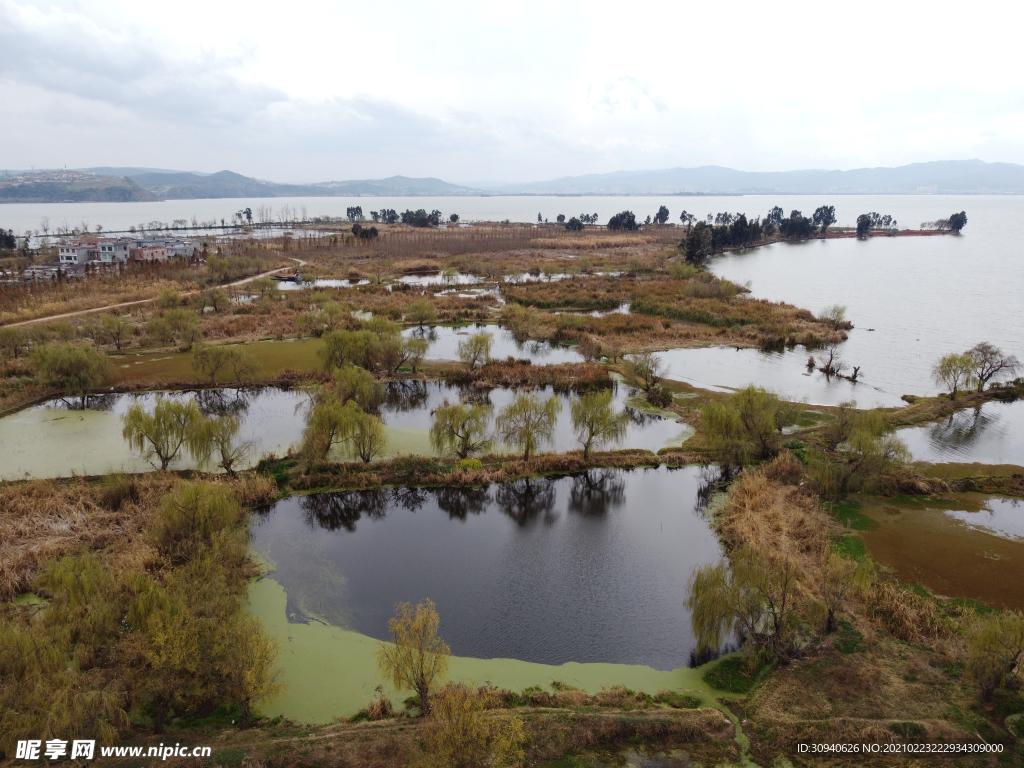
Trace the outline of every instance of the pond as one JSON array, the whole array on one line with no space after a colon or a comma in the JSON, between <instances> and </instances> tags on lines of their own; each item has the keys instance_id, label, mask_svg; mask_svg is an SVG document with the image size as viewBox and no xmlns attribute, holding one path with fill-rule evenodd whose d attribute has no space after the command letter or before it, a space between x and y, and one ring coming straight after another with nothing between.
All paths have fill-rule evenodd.
<instances>
[{"instance_id":1,"label":"pond","mask_svg":"<svg viewBox=\"0 0 1024 768\"><path fill-rule=\"evenodd\" d=\"M860 509L871 522L871 529L860 533L872 558L895 573L902 581L923 586L939 596L972 598L999 609L1024 609L1024 502L979 494L947 494L942 497L906 497L867 500Z\"/></svg>"},{"instance_id":2,"label":"pond","mask_svg":"<svg viewBox=\"0 0 1024 768\"><path fill-rule=\"evenodd\" d=\"M459 361L458 344L473 335L484 332L492 335L491 358L498 360L504 360L509 357L520 359L529 359L535 363L548 364L583 362L583 357L571 346L558 345L543 341L517 341L511 331L504 329L497 325L483 325L478 324L457 327L441 326L405 329L402 335L406 337L426 338L431 344L424 359Z\"/></svg>"},{"instance_id":3,"label":"pond","mask_svg":"<svg viewBox=\"0 0 1024 768\"><path fill-rule=\"evenodd\" d=\"M386 633L396 602L433 599L441 618L440 633L458 658L452 675L500 685L547 685L553 678L589 689L623 683L646 690L700 686L688 665L694 642L689 615L683 603L692 569L719 560L722 551L702 512L715 472L690 467L677 470L606 471L556 479L535 479L474 489L403 489L311 495L282 500L253 521L251 546L274 570L249 596L254 610L285 638L284 676L317 672L315 695L344 696L355 680L367 679L363 706L377 683L370 652Z\"/></svg>"},{"instance_id":4,"label":"pond","mask_svg":"<svg viewBox=\"0 0 1024 768\"><path fill-rule=\"evenodd\" d=\"M990 401L980 407L957 412L941 422L899 430L899 436L906 444L915 460L938 463L1024 464L1024 401L1009 403Z\"/></svg>"},{"instance_id":5,"label":"pond","mask_svg":"<svg viewBox=\"0 0 1024 768\"><path fill-rule=\"evenodd\" d=\"M687 665L694 642L683 600L692 568L719 559L722 551L701 510L710 474L696 467L671 470L663 468L632 471L593 471L576 477L530 479L484 488L404 489L316 494L282 500L253 523L251 547L274 566L273 578L288 592L288 618L298 622L317 620L384 640L396 602L433 599L442 618L442 634L456 655L561 664L567 661L642 664L664 671Z\"/></svg>"},{"instance_id":6,"label":"pond","mask_svg":"<svg viewBox=\"0 0 1024 768\"><path fill-rule=\"evenodd\" d=\"M130 449L123 439L121 417L136 402L151 411L158 393L93 396L85 401L55 399L0 419L0 443L6 448L0 456L0 479L102 474L111 471L148 471L153 468ZM258 389L225 389L170 393L173 398L195 397L202 411L210 415L235 415L241 422L239 441L251 441L250 466L267 454L281 455L300 440L308 397L300 392L267 387ZM387 456L403 453L432 454L427 432L431 422L430 411L446 399L458 402L464 391L438 382L397 382L387 386L387 399L380 413L387 427ZM657 449L680 444L694 432L686 424L629 408L630 423L621 447ZM571 450L579 447L572 434L568 398L560 395L563 405L552 444L542 450ZM515 396L511 390L481 391L471 388L472 397L489 401L497 411ZM616 388L615 409L625 410L630 391L624 385ZM171 468L192 468L191 460L180 459ZM345 457L340 447L332 455L339 460ZM540 395L553 396L548 389Z\"/></svg>"}]
</instances>

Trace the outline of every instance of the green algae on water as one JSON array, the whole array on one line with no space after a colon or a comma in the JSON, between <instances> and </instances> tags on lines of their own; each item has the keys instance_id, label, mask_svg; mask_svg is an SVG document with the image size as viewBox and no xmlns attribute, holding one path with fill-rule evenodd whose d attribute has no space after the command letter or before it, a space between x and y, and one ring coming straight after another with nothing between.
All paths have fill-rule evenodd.
<instances>
[{"instance_id":1,"label":"green algae on water","mask_svg":"<svg viewBox=\"0 0 1024 768\"><path fill-rule=\"evenodd\" d=\"M267 716L281 715L301 722L324 723L353 715L373 697L377 686L382 684L385 695L398 702L411 693L394 691L377 670L375 653L381 642L360 633L313 621L305 624L288 623L285 613L287 598L284 588L270 577L251 583L249 591L249 611L263 621L269 635L281 644L281 653L278 662L285 691L275 699L262 705L260 710ZM547 665L508 659L480 659L451 657L449 679L482 685L487 684L518 691L536 685L547 687L555 679L593 694L604 688L621 685L651 693L667 690L698 696L707 706L715 705L716 692L701 679L707 668L660 671L644 665L581 663L571 662L561 665Z\"/></svg>"}]
</instances>

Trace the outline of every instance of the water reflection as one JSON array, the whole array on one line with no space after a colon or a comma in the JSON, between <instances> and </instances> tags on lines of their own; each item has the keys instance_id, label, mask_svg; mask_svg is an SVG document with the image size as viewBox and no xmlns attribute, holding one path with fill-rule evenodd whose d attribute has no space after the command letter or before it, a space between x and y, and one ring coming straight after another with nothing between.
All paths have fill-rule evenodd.
<instances>
[{"instance_id":1,"label":"water reflection","mask_svg":"<svg viewBox=\"0 0 1024 768\"><path fill-rule=\"evenodd\" d=\"M481 515L493 501L488 488L470 488L446 487L435 490L435 496L438 507L448 514L449 519L465 521L469 515Z\"/></svg>"},{"instance_id":2,"label":"water reflection","mask_svg":"<svg viewBox=\"0 0 1024 768\"><path fill-rule=\"evenodd\" d=\"M495 501L500 511L516 522L518 526L525 527L539 520L548 525L553 524L557 519L557 515L553 513L555 498L554 480L525 478L500 485L495 495Z\"/></svg>"},{"instance_id":3,"label":"water reflection","mask_svg":"<svg viewBox=\"0 0 1024 768\"><path fill-rule=\"evenodd\" d=\"M195 400L201 412L210 417L223 417L228 416L238 418L245 415L249 409L252 399L258 395L260 390L255 388L249 389L239 388L237 389L217 389L199 390L194 395Z\"/></svg>"},{"instance_id":4,"label":"water reflection","mask_svg":"<svg viewBox=\"0 0 1024 768\"><path fill-rule=\"evenodd\" d=\"M990 401L980 407L958 412L938 423L900 430L899 435L907 445L914 459L919 461L964 463L971 462L994 464L1024 464L1024 401L1009 403Z\"/></svg>"},{"instance_id":5,"label":"water reflection","mask_svg":"<svg viewBox=\"0 0 1024 768\"><path fill-rule=\"evenodd\" d=\"M89 410L94 411L112 411L122 396L118 394L108 393L104 394L85 395L75 398L59 397L47 404L51 407L71 411Z\"/></svg>"},{"instance_id":6,"label":"water reflection","mask_svg":"<svg viewBox=\"0 0 1024 768\"><path fill-rule=\"evenodd\" d=\"M596 471L573 477L532 479L480 488L413 489L323 494L281 500L269 514L254 519L251 546L275 566L271 577L286 589L290 621L325 620L383 640L396 602L434 599L441 617L441 633L457 655L481 658L510 658L558 665L568 661L646 664L662 670L684 667L695 644L683 600L692 568L720 560L721 549L707 522L693 511L702 481L699 467L676 470Z\"/></svg>"},{"instance_id":7,"label":"water reflection","mask_svg":"<svg viewBox=\"0 0 1024 768\"><path fill-rule=\"evenodd\" d=\"M364 515L372 519L383 518L388 508L387 492L367 491L346 491L325 494L315 494L301 497L300 504L304 519L309 526L330 531L345 530L351 533L356 532L356 524Z\"/></svg>"}]
</instances>

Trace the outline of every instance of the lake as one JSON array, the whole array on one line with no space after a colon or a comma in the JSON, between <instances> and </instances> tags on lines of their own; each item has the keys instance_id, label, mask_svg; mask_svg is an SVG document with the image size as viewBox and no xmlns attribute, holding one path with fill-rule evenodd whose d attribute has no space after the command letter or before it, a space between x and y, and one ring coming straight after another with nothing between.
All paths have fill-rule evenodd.
<instances>
[{"instance_id":1,"label":"lake","mask_svg":"<svg viewBox=\"0 0 1024 768\"><path fill-rule=\"evenodd\" d=\"M722 551L702 512L713 474L695 467L672 470L663 468L632 471L594 471L576 477L530 479L483 488L405 489L318 494L282 500L254 520L251 547L273 566L271 577L287 592L287 615L290 622L318 621L378 639L387 638L387 624L397 602L434 599L441 618L440 632L456 655L483 659L502 658L554 665L570 662L639 664L666 671L687 665L695 643L684 601L692 569L719 560Z\"/></svg>"}]
</instances>

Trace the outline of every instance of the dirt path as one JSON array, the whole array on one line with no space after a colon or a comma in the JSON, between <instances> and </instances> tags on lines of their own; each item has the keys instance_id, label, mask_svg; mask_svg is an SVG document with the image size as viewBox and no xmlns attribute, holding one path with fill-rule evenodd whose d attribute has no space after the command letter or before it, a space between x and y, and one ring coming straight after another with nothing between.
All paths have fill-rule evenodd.
<instances>
[{"instance_id":1,"label":"dirt path","mask_svg":"<svg viewBox=\"0 0 1024 768\"><path fill-rule=\"evenodd\" d=\"M105 305L98 307L32 319L9 324L1 327L17 327L85 315L120 308L130 307L154 302L157 299L144 299ZM292 267L280 267L233 282L220 287L226 288L237 287L264 277L268 277L287 269L292 269ZM308 262L294 257L290 257L292 261L297 262L300 267L305 266ZM190 292L182 295L187 296L192 295L197 292Z\"/></svg>"}]
</instances>

